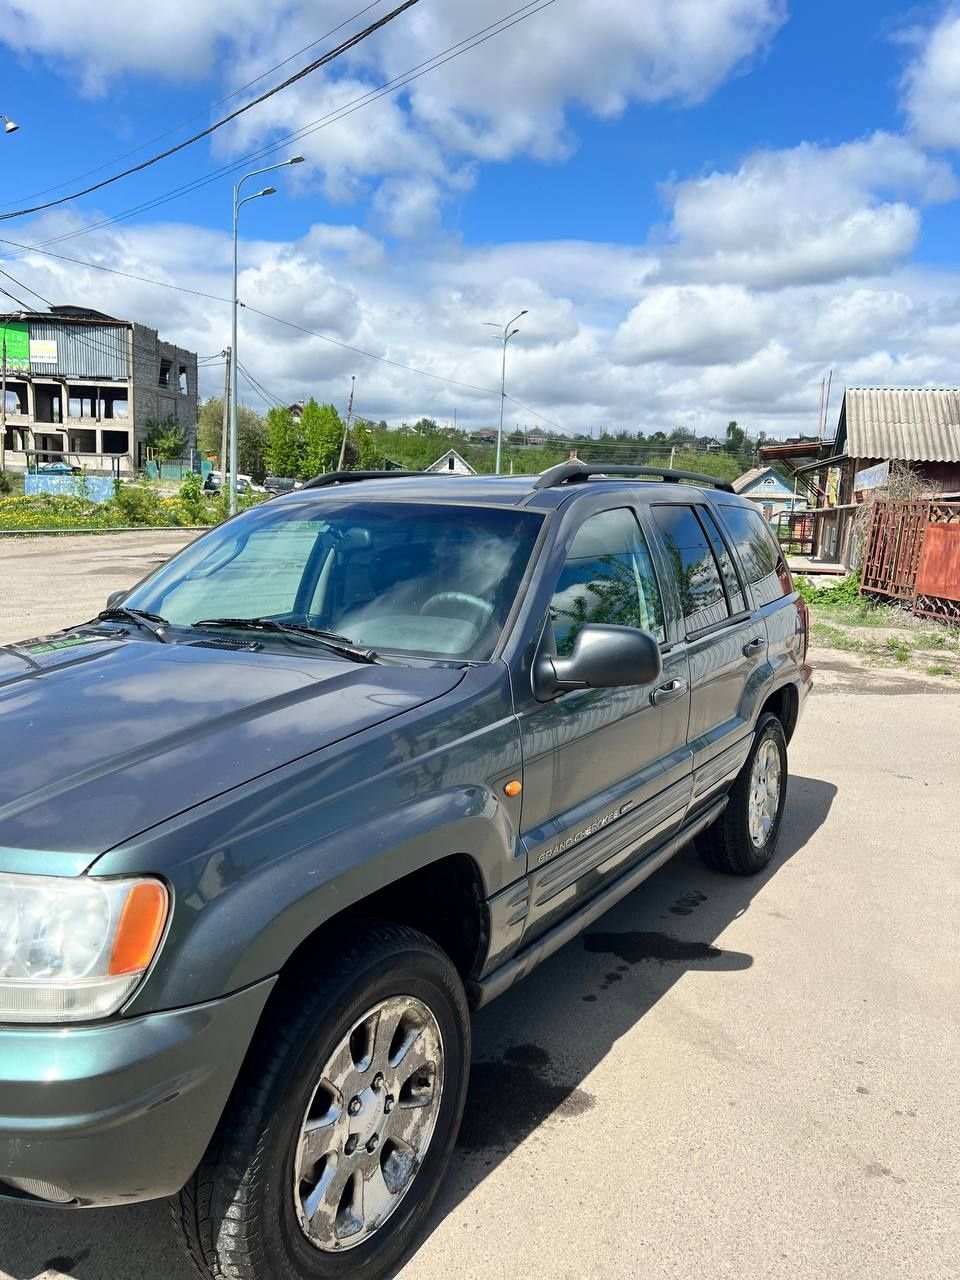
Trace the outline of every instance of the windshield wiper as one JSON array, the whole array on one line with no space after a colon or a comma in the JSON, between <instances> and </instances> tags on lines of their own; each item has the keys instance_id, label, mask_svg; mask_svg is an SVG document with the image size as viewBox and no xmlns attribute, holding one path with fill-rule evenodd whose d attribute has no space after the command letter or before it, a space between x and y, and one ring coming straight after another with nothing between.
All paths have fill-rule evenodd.
<instances>
[{"instance_id":1,"label":"windshield wiper","mask_svg":"<svg viewBox=\"0 0 960 1280\"><path fill-rule=\"evenodd\" d=\"M101 611L97 616L97 621L123 621L130 622L153 635L160 642L169 643L169 639L164 633L164 628L169 625L168 621L159 615L146 611L130 608L122 605L118 605Z\"/></svg>"},{"instance_id":2,"label":"windshield wiper","mask_svg":"<svg viewBox=\"0 0 960 1280\"><path fill-rule=\"evenodd\" d=\"M311 641L354 661L376 665L380 660L375 650L355 647L348 637L303 625L282 622L271 618L228 618L201 619L191 624L198 628L224 628L250 630L293 636Z\"/></svg>"}]
</instances>

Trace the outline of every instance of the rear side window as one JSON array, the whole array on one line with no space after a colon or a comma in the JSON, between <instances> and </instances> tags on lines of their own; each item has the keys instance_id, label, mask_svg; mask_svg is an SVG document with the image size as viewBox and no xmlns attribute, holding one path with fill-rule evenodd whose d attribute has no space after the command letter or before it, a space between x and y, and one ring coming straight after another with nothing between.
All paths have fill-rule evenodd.
<instances>
[{"instance_id":1,"label":"rear side window","mask_svg":"<svg viewBox=\"0 0 960 1280\"><path fill-rule=\"evenodd\" d=\"M792 592L790 577L775 537L760 514L752 509L718 504L719 518L736 550L747 581L752 590L757 606L767 605Z\"/></svg>"},{"instance_id":2,"label":"rear side window","mask_svg":"<svg viewBox=\"0 0 960 1280\"><path fill-rule=\"evenodd\" d=\"M614 509L588 518L575 535L550 606L550 614L557 654L568 657L580 628L589 623L615 624L648 630L661 642L665 639L661 598L648 548L635 515L629 509Z\"/></svg>"},{"instance_id":3,"label":"rear side window","mask_svg":"<svg viewBox=\"0 0 960 1280\"><path fill-rule=\"evenodd\" d=\"M686 633L691 634L723 622L730 616L719 567L706 535L692 506L654 505L651 510L660 532L679 595Z\"/></svg>"},{"instance_id":4,"label":"rear side window","mask_svg":"<svg viewBox=\"0 0 960 1280\"><path fill-rule=\"evenodd\" d=\"M741 584L729 552L714 518L709 509L702 506L697 508L697 513L704 527L721 570L728 597L731 613L736 614L743 612L747 608Z\"/></svg>"}]
</instances>

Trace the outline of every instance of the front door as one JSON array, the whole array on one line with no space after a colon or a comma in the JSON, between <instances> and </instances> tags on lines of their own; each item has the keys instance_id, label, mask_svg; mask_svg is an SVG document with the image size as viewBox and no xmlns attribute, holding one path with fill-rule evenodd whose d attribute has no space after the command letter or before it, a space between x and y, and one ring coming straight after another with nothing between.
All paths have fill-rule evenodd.
<instances>
[{"instance_id":1,"label":"front door","mask_svg":"<svg viewBox=\"0 0 960 1280\"><path fill-rule=\"evenodd\" d=\"M530 900L525 940L532 939L620 874L625 867L664 840L681 822L690 797L690 754L686 744L689 706L689 677L683 648L664 654L664 672L652 686L570 691L548 703L537 703L531 692L518 700L524 760L522 836L528 857ZM542 643L567 656L581 627L589 622L642 627L666 642L662 594L645 538L632 507L620 507L588 516L573 533L550 604Z\"/></svg>"}]
</instances>

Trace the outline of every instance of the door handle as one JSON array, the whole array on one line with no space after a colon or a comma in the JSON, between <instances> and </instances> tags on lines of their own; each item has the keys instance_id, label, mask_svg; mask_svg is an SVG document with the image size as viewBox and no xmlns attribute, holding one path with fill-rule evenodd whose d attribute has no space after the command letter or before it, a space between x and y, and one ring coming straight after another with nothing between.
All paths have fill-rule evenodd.
<instances>
[{"instance_id":1,"label":"door handle","mask_svg":"<svg viewBox=\"0 0 960 1280\"><path fill-rule=\"evenodd\" d=\"M765 637L756 637L745 645L743 649L744 656L752 656L760 652L766 647L767 641Z\"/></svg>"},{"instance_id":2,"label":"door handle","mask_svg":"<svg viewBox=\"0 0 960 1280\"><path fill-rule=\"evenodd\" d=\"M685 695L688 690L688 682L683 679L676 679L655 690L651 695L651 702L655 705L659 705L673 701Z\"/></svg>"}]
</instances>

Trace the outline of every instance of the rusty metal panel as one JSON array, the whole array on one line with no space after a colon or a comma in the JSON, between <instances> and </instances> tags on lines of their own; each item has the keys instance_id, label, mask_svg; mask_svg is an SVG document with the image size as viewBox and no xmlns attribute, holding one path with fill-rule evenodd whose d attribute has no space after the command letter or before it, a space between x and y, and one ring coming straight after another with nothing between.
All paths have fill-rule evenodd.
<instances>
[{"instance_id":1,"label":"rusty metal panel","mask_svg":"<svg viewBox=\"0 0 960 1280\"><path fill-rule=\"evenodd\" d=\"M916 594L960 602L960 523L929 524L925 534L923 550L916 582Z\"/></svg>"},{"instance_id":2,"label":"rusty metal panel","mask_svg":"<svg viewBox=\"0 0 960 1280\"><path fill-rule=\"evenodd\" d=\"M878 500L874 504L865 548L860 590L904 600L913 600L916 588L916 576L930 513L930 501L906 501Z\"/></svg>"}]
</instances>

